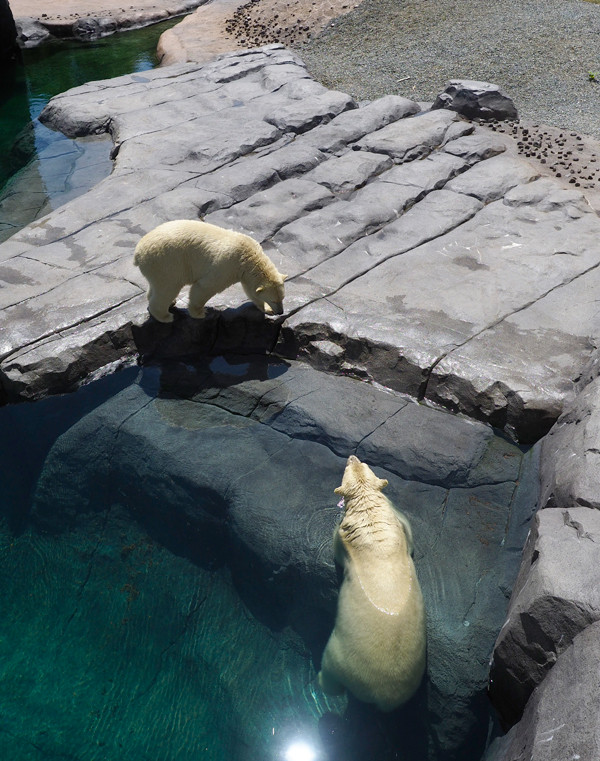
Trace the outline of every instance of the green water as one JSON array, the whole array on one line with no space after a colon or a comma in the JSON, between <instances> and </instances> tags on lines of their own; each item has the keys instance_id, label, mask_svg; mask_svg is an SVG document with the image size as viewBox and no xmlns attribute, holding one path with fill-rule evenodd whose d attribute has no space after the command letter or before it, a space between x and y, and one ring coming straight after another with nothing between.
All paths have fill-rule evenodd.
<instances>
[{"instance_id":1,"label":"green water","mask_svg":"<svg viewBox=\"0 0 600 761\"><path fill-rule=\"evenodd\" d=\"M138 30L114 34L93 42L55 41L23 51L23 66L17 66L0 81L0 190L14 173L23 167L54 139L54 133L44 128L36 120L43 108L52 96L89 81L110 78L155 67L157 63L155 53L158 39L163 32L181 19L171 20Z\"/></svg>"}]
</instances>

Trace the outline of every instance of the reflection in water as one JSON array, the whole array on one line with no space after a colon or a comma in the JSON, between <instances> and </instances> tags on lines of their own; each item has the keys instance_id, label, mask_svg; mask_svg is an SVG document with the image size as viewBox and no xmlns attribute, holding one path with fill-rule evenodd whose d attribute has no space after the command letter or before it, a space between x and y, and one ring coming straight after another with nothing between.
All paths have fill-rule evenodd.
<instances>
[{"instance_id":1,"label":"reflection in water","mask_svg":"<svg viewBox=\"0 0 600 761\"><path fill-rule=\"evenodd\" d=\"M316 753L313 747L306 743L301 741L298 741L291 744L286 751L285 758L286 761L315 761L316 757Z\"/></svg>"}]
</instances>

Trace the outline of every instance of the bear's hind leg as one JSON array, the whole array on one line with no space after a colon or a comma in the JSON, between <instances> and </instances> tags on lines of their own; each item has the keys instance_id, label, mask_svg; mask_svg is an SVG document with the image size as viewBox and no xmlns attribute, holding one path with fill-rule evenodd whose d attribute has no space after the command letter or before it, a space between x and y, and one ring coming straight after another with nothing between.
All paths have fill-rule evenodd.
<instances>
[{"instance_id":1,"label":"bear's hind leg","mask_svg":"<svg viewBox=\"0 0 600 761\"><path fill-rule=\"evenodd\" d=\"M195 319L202 319L205 315L205 311L204 307L207 301L215 294L197 281L191 285L189 293L188 310L191 317Z\"/></svg>"},{"instance_id":2,"label":"bear's hind leg","mask_svg":"<svg viewBox=\"0 0 600 761\"><path fill-rule=\"evenodd\" d=\"M334 655L335 646L332 642L332 638L330 638L322 657L321 669L318 674L318 682L322 690L328 694L337 695L344 693L346 688L339 680L336 675L336 659ZM331 637L335 637L334 632Z\"/></svg>"},{"instance_id":3,"label":"bear's hind leg","mask_svg":"<svg viewBox=\"0 0 600 761\"><path fill-rule=\"evenodd\" d=\"M181 287L173 285L165 287L164 285L158 289L151 285L148 290L148 312L158 321L164 323L172 323L174 318L173 314L169 311L169 307L174 303Z\"/></svg>"},{"instance_id":4,"label":"bear's hind leg","mask_svg":"<svg viewBox=\"0 0 600 761\"><path fill-rule=\"evenodd\" d=\"M339 695L345 693L345 687L333 677L330 673L325 673L322 669L318 674L318 681L319 685L324 692L331 695Z\"/></svg>"}]
</instances>

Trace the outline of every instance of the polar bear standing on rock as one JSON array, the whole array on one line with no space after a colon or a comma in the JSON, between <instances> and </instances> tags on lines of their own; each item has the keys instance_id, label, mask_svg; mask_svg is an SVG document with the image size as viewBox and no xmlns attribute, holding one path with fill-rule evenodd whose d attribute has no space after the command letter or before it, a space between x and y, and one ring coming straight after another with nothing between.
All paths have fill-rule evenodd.
<instances>
[{"instance_id":1,"label":"polar bear standing on rock","mask_svg":"<svg viewBox=\"0 0 600 761\"><path fill-rule=\"evenodd\" d=\"M353 455L348 458L341 486L334 491L343 496L345 505L344 515L334 534L335 558L345 571L339 594L335 626L326 646L318 679L323 691L336 694L348 690L361 701L375 704L381 711L390 711L405 703L416 691L424 674L426 658L426 628L424 604L412 557L412 533L407 518L397 511L381 491L389 482L378 478L368 466Z\"/></svg>"},{"instance_id":2,"label":"polar bear standing on rock","mask_svg":"<svg viewBox=\"0 0 600 761\"><path fill-rule=\"evenodd\" d=\"M241 282L246 295L265 314L283 314L284 276L279 273L258 242L246 235L197 220L175 220L160 225L142 237L135 249L134 262L148 281L148 309L151 315L160 322L168 323L173 321L173 314L168 310L184 285L191 285L189 296L189 315L194 318L202 318L205 314L204 306L209 299L237 282Z\"/></svg>"}]
</instances>

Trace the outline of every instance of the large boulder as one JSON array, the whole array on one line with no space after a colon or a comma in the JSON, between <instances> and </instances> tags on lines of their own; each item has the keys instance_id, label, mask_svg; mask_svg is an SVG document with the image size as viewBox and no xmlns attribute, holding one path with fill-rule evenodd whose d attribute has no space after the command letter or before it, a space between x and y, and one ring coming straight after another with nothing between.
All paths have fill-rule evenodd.
<instances>
[{"instance_id":1,"label":"large boulder","mask_svg":"<svg viewBox=\"0 0 600 761\"><path fill-rule=\"evenodd\" d=\"M518 721L534 688L544 680L560 655L570 644L578 633L600 618L600 566L598 562L598 546L600 542L600 512L580 507L542 509L536 514L524 552L521 569L511 600L507 617L495 646L490 669L490 696L505 724L510 726Z\"/></svg>"},{"instance_id":2,"label":"large boulder","mask_svg":"<svg viewBox=\"0 0 600 761\"><path fill-rule=\"evenodd\" d=\"M551 507L580 505L600 509L600 486L597 476L600 465L600 378L596 378L586 386L560 417L549 433L544 439L541 474L541 505Z\"/></svg>"},{"instance_id":3,"label":"large boulder","mask_svg":"<svg viewBox=\"0 0 600 761\"><path fill-rule=\"evenodd\" d=\"M596 622L577 635L570 645L560 656L546 678L533 693L520 722L504 737L493 743L484 761L556 761L597 759L600 754L600 671L598 664L600 649L600 622Z\"/></svg>"}]
</instances>

